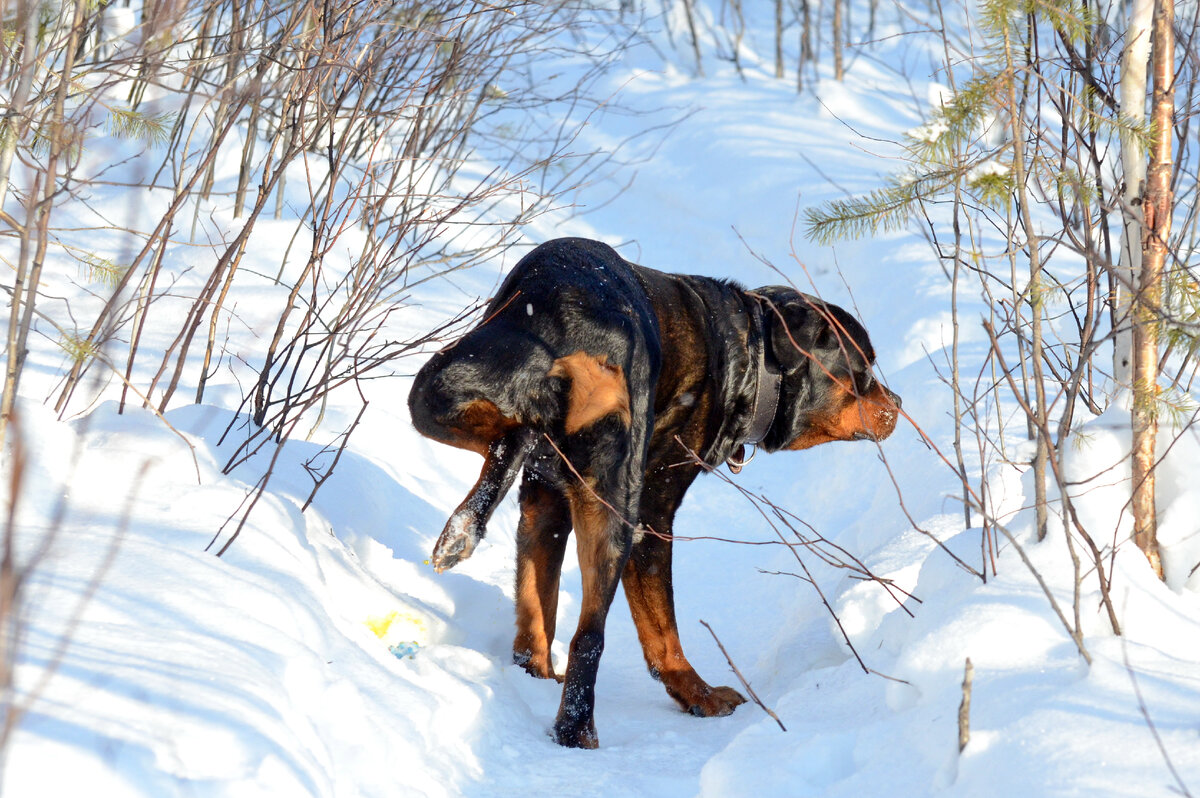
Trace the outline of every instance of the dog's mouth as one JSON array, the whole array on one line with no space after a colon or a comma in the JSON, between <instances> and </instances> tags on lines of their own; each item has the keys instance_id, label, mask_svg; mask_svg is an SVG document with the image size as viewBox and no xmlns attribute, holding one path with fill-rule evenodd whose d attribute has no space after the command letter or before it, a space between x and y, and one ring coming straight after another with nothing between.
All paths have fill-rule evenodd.
<instances>
[{"instance_id":1,"label":"dog's mouth","mask_svg":"<svg viewBox=\"0 0 1200 798\"><path fill-rule=\"evenodd\" d=\"M859 430L854 433L851 440L856 441L870 441L878 443L888 438L894 430L895 423L894 418L882 424L882 429L872 430Z\"/></svg>"},{"instance_id":2,"label":"dog's mouth","mask_svg":"<svg viewBox=\"0 0 1200 798\"><path fill-rule=\"evenodd\" d=\"M855 430L851 438L856 441L863 440L880 442L890 437L895 428L900 412L902 401L899 395L881 385L877 385L875 394L867 399L866 406L860 405L861 411L865 411L867 423Z\"/></svg>"}]
</instances>

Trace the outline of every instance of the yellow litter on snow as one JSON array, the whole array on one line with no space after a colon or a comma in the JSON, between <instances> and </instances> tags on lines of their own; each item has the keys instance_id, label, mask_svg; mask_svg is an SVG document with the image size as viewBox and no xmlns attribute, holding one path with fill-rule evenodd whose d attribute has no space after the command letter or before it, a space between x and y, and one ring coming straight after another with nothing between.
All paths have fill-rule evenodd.
<instances>
[{"instance_id":1,"label":"yellow litter on snow","mask_svg":"<svg viewBox=\"0 0 1200 798\"><path fill-rule=\"evenodd\" d=\"M428 633L426 625L421 618L410 613L396 610L381 616L370 616L363 622L376 636L388 646L389 651L398 658L413 657L421 647L427 643Z\"/></svg>"}]
</instances>

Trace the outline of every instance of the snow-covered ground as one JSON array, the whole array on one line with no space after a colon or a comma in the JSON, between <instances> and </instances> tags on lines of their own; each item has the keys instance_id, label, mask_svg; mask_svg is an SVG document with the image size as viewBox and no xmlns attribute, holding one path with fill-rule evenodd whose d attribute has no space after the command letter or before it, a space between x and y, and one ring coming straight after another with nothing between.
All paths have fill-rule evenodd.
<instances>
[{"instance_id":1,"label":"snow-covered ground","mask_svg":"<svg viewBox=\"0 0 1200 798\"><path fill-rule=\"evenodd\" d=\"M853 443L759 457L734 480L798 516L913 597L901 603L877 583L854 579L799 550L870 673L864 671L791 554L783 548L697 540L676 543L676 601L685 649L708 681L741 687L700 620L709 622L746 679L788 730L748 703L726 718L698 719L681 712L647 673L622 595L611 613L597 691L598 751L563 750L547 737L561 689L511 664L515 504L505 501L473 558L440 576L425 562L441 525L478 475L479 457L421 439L407 418L406 396L419 356L368 386L370 405L333 476L302 513L312 482L302 465L320 447L299 440L286 444L267 490L223 558L207 551L268 465L267 452L222 475L233 440L219 441L241 396L239 385L214 378L203 405L176 404L164 417L105 401L62 422L44 403L62 356L38 339L19 416L26 453L18 538L27 556L46 546L25 590L17 679L24 708L4 763L2 791L9 796L688 796L1165 795L1200 786L1200 584L1188 574L1200 545L1200 436L1192 429L1176 442L1160 469L1160 509L1171 584L1157 583L1137 549L1123 544L1114 559L1113 596L1125 635L1112 635L1091 577L1081 600L1087 666L1012 542L999 541L998 573L985 583L963 569L932 538L969 563L981 562L980 529L964 529L954 475L909 425L881 445ZM920 123L930 70L909 66L909 82L873 59L858 59L843 85L824 78L818 98L774 77L748 53L745 78L709 57L705 79L640 49L606 78L632 114L597 114L580 145L622 141L650 123L680 119L662 142L648 139L632 185L613 196L630 175L583 190L578 211L543 214L500 262L424 286L402 321L410 329L431 329L472 298L483 298L530 244L564 234L603 238L631 259L664 270L733 277L751 286L789 281L857 311L872 334L881 371L912 417L943 450L948 449L950 395L927 356L947 345L947 285L926 243L908 232L824 250L806 243L794 230L797 208L875 185L891 140ZM1128 488L1120 463L1129 445L1127 417L1112 410L1086 424L1068 463L1075 476L1107 475L1078 500L1082 520L1112 541ZM1000 515L1062 606L1071 611L1073 575L1061 527L1040 544L1032 538L1029 479L1016 466L998 465L991 484ZM698 480L679 514L677 534L770 541L776 537L752 503L717 476ZM569 553L559 608L559 668L579 603L578 571ZM254 285L245 285L231 346L261 347ZM966 657L974 664L970 744L958 752L958 711ZM265 221L246 258L273 273L279 249ZM334 400L329 425L345 427L359 406ZM980 332L966 323L965 357L981 356ZM228 159L221 179L236 179L236 158Z\"/></svg>"}]
</instances>

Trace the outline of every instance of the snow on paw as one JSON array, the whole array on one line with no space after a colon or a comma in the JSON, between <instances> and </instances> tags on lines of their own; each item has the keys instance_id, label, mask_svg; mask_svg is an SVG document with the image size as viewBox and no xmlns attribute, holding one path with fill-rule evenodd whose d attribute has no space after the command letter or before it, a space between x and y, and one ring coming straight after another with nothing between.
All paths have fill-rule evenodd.
<instances>
[{"instance_id":1,"label":"snow on paw","mask_svg":"<svg viewBox=\"0 0 1200 798\"><path fill-rule=\"evenodd\" d=\"M586 723L565 722L561 721L555 723L552 735L555 742L564 747L586 749L597 749L599 744L593 720L589 719Z\"/></svg>"},{"instance_id":2,"label":"snow on paw","mask_svg":"<svg viewBox=\"0 0 1200 798\"><path fill-rule=\"evenodd\" d=\"M539 655L534 655L527 651L518 652L514 650L513 655L513 662L522 668L531 676L541 679L551 679L561 684L566 678L554 671L549 654Z\"/></svg>"},{"instance_id":3,"label":"snow on paw","mask_svg":"<svg viewBox=\"0 0 1200 798\"><path fill-rule=\"evenodd\" d=\"M449 520L435 544L431 557L431 563L436 571L440 573L453 567L463 560L469 558L475 549L477 542L483 535L475 518L470 515L460 515L456 513Z\"/></svg>"}]
</instances>

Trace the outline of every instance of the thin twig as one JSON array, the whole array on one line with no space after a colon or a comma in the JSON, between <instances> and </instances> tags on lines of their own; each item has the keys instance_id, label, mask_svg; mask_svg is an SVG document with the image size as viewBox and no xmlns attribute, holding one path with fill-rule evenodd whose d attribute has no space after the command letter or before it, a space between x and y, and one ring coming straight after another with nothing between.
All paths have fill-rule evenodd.
<instances>
[{"instance_id":1,"label":"thin twig","mask_svg":"<svg viewBox=\"0 0 1200 798\"><path fill-rule=\"evenodd\" d=\"M764 704L759 698L751 686L734 663L712 627L705 620L698 621L709 631L733 672L737 677L753 701L778 724L782 731L787 732L786 728L776 713Z\"/></svg>"},{"instance_id":2,"label":"thin twig","mask_svg":"<svg viewBox=\"0 0 1200 798\"><path fill-rule=\"evenodd\" d=\"M1131 665L1128 654L1127 638L1121 636L1121 645L1123 664L1130 678L1137 702L1139 710L1143 717L1159 751L1181 794L1190 798L1191 794L1174 765L1167 751L1164 743L1151 717L1142 693L1134 670Z\"/></svg>"}]
</instances>

